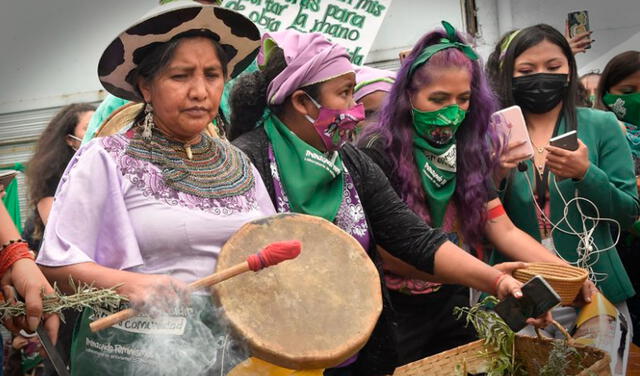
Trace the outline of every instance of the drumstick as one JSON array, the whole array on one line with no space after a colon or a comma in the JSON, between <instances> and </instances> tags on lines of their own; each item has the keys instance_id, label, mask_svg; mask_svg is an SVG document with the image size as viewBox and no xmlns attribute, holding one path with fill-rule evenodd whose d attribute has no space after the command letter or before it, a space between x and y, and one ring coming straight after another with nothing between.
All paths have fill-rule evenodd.
<instances>
[{"instance_id":1,"label":"drumstick","mask_svg":"<svg viewBox=\"0 0 640 376\"><path fill-rule=\"evenodd\" d=\"M300 254L302 244L298 241L283 241L269 244L259 252L249 256L245 262L236 265L193 282L188 285L189 289L192 291L200 289L204 287L211 286L248 271L251 270L256 272L262 269L296 257ZM93 333L110 327L120 322L135 316L138 312L132 308L128 308L97 320L90 324L90 328Z\"/></svg>"}]
</instances>

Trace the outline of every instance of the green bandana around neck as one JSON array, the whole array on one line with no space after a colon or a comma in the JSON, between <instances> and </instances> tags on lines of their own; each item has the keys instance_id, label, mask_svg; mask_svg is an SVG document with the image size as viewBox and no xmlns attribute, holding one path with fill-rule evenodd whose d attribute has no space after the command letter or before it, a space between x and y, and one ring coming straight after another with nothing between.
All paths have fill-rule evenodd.
<instances>
[{"instance_id":1,"label":"green bandana around neck","mask_svg":"<svg viewBox=\"0 0 640 376\"><path fill-rule=\"evenodd\" d=\"M602 97L603 101L619 119L633 125L640 126L640 92L630 94L618 95L607 93Z\"/></svg>"},{"instance_id":2,"label":"green bandana around neck","mask_svg":"<svg viewBox=\"0 0 640 376\"><path fill-rule=\"evenodd\" d=\"M412 119L415 131L421 137L440 145L449 144L454 138L455 134L466 116L466 111L462 109L456 104L433 111L421 111L412 106Z\"/></svg>"},{"instance_id":3,"label":"green bandana around neck","mask_svg":"<svg viewBox=\"0 0 640 376\"><path fill-rule=\"evenodd\" d=\"M443 222L447 207L456 187L456 146L455 141L448 145L441 147L435 147L422 137L414 133L413 139L414 151L414 156L428 205L431 218L431 225L434 227L441 227Z\"/></svg>"},{"instance_id":4,"label":"green bandana around neck","mask_svg":"<svg viewBox=\"0 0 640 376\"><path fill-rule=\"evenodd\" d=\"M424 48L413 62L409 70L408 75L411 76L416 69L428 61L436 53L449 48L455 48L461 50L470 60L477 60L478 56L475 52L472 47L464 43L457 37L455 28L449 23L443 19L442 24L447 34L447 37L441 39L439 43L428 46Z\"/></svg>"},{"instance_id":5,"label":"green bandana around neck","mask_svg":"<svg viewBox=\"0 0 640 376\"><path fill-rule=\"evenodd\" d=\"M282 184L289 201L292 211L322 217L330 221L334 220L342 203L344 182L343 163L338 153L334 162L330 160L322 153L299 138L274 115L272 114L264 119L265 131L272 145Z\"/></svg>"}]
</instances>

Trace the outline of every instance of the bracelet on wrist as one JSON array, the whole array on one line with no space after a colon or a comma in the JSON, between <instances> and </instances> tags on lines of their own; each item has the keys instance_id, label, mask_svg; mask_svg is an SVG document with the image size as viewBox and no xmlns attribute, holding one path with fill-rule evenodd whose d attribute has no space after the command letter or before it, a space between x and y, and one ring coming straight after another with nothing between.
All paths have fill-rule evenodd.
<instances>
[{"instance_id":1,"label":"bracelet on wrist","mask_svg":"<svg viewBox=\"0 0 640 376\"><path fill-rule=\"evenodd\" d=\"M15 243L27 243L26 240L19 238L18 239L14 239L10 240L6 243L2 244L0 251L0 252L5 250L4 249L11 245Z\"/></svg>"},{"instance_id":2,"label":"bracelet on wrist","mask_svg":"<svg viewBox=\"0 0 640 376\"><path fill-rule=\"evenodd\" d=\"M509 275L506 273L502 272L496 279L494 283L494 290L496 294L497 297L499 289L500 283Z\"/></svg>"},{"instance_id":3,"label":"bracelet on wrist","mask_svg":"<svg viewBox=\"0 0 640 376\"><path fill-rule=\"evenodd\" d=\"M10 244L4 248L0 254L0 276L4 275L4 273L8 271L15 262L21 259L27 258L28 259L35 260L34 256L32 252L29 248L27 243L22 241L18 241Z\"/></svg>"}]
</instances>

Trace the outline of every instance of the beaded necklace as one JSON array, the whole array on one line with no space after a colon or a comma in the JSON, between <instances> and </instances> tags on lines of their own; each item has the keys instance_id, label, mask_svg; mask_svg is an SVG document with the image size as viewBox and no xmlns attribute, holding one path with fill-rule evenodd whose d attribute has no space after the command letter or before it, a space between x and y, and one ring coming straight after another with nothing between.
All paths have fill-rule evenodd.
<instances>
[{"instance_id":1,"label":"beaded necklace","mask_svg":"<svg viewBox=\"0 0 640 376\"><path fill-rule=\"evenodd\" d=\"M151 163L159 168L167 185L175 190L199 197L214 199L218 199L242 195L254 187L254 178L250 162L242 152L228 143L203 134L199 142L190 146L191 158L188 157L184 144L169 139L155 128L149 141L145 141L139 132L131 131L127 134L131 139L127 149L126 154L136 159L146 161Z\"/></svg>"}]
</instances>

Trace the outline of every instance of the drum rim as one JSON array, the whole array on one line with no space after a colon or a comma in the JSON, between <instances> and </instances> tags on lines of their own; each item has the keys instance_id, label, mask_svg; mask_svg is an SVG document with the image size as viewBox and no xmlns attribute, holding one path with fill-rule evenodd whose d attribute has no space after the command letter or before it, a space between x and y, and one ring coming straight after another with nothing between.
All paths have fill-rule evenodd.
<instances>
[{"instance_id":1,"label":"drum rim","mask_svg":"<svg viewBox=\"0 0 640 376\"><path fill-rule=\"evenodd\" d=\"M317 353L301 355L283 353L269 347L269 344L254 338L246 342L251 350L251 355L279 366L290 369L313 369L333 367L344 362L364 347L375 327L382 311L382 286L379 272L373 262L357 240L332 223L322 218L298 213L284 213L252 221L245 224L227 241L221 250L219 257L219 261L223 258L223 254L227 245L233 237L242 236L252 231L255 225L263 225L277 218L291 217L304 218L314 222L328 224L339 230L339 234L348 238L350 242L354 242L370 262L365 264L370 269L372 278L375 274L376 283L371 287L374 300L377 296L375 312L371 312L368 317L364 317L365 321L370 319L370 324L363 330L359 336L355 337L331 351L321 354ZM212 295L217 304L222 307L223 315L234 333L241 338L247 338L247 334L253 334L254 332L241 327L234 316L224 311L223 301L228 294L222 285L212 287Z\"/></svg>"}]
</instances>

